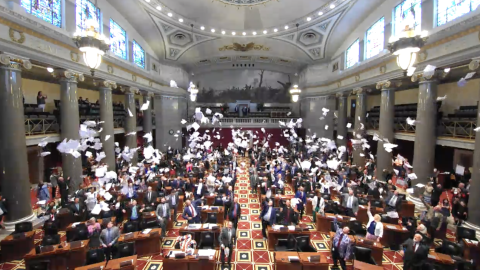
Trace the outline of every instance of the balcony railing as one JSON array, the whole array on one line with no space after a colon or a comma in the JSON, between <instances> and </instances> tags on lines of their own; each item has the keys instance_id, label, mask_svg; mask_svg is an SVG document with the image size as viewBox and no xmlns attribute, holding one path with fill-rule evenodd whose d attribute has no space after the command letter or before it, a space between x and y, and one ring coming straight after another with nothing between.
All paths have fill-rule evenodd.
<instances>
[{"instance_id":1,"label":"balcony railing","mask_svg":"<svg viewBox=\"0 0 480 270\"><path fill-rule=\"evenodd\" d=\"M59 127L58 123L56 119L38 118L29 118L25 119L25 135L27 136L44 134L53 133L58 133L59 131Z\"/></svg>"},{"instance_id":2,"label":"balcony railing","mask_svg":"<svg viewBox=\"0 0 480 270\"><path fill-rule=\"evenodd\" d=\"M474 130L477 126L476 121L470 120L464 120L452 121L445 119L441 121L439 128L438 126L439 132L439 136L440 136L469 139L475 139L476 133Z\"/></svg>"},{"instance_id":3,"label":"balcony railing","mask_svg":"<svg viewBox=\"0 0 480 270\"><path fill-rule=\"evenodd\" d=\"M269 127L273 128L275 127L279 127L279 121L281 121L285 123L291 120L289 119L291 118L224 118L220 120L222 126L225 126L232 125L235 127L239 126L242 127ZM195 120L190 118L189 123L191 124L195 122ZM217 122L216 121L215 126L219 126L221 125Z\"/></svg>"}]
</instances>

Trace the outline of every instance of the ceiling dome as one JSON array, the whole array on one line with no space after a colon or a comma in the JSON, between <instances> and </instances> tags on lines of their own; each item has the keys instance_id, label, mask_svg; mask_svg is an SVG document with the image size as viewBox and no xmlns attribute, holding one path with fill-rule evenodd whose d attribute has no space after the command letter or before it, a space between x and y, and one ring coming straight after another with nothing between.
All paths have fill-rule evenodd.
<instances>
[{"instance_id":1,"label":"ceiling dome","mask_svg":"<svg viewBox=\"0 0 480 270\"><path fill-rule=\"evenodd\" d=\"M217 0L226 4L244 6L250 6L259 4L263 4L272 0Z\"/></svg>"}]
</instances>

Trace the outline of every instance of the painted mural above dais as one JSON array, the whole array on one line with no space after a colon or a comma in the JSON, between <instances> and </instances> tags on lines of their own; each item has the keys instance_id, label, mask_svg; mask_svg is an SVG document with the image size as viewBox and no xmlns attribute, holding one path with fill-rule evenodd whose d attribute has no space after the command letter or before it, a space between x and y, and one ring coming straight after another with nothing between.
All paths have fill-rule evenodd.
<instances>
[{"instance_id":1,"label":"painted mural above dais","mask_svg":"<svg viewBox=\"0 0 480 270\"><path fill-rule=\"evenodd\" d=\"M238 100L249 100L254 103L291 103L291 98L289 92L292 83L291 79L292 75L282 73L263 70L249 70L227 70L208 73L195 76L192 80L199 90L197 97L197 102L212 103L222 103L235 102Z\"/></svg>"}]
</instances>

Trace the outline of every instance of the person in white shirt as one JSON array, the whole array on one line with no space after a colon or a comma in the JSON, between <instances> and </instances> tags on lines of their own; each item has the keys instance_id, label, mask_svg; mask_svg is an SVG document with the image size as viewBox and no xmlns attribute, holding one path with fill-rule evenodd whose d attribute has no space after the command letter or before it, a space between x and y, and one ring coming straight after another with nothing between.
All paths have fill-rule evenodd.
<instances>
[{"instance_id":1,"label":"person in white shirt","mask_svg":"<svg viewBox=\"0 0 480 270\"><path fill-rule=\"evenodd\" d=\"M312 199L312 206L314 210L313 217L313 221L315 224L316 220L316 213L318 213L323 216L325 215L324 209L325 207L325 202L323 197L322 197L320 192L317 192L316 197L315 195Z\"/></svg>"},{"instance_id":2,"label":"person in white shirt","mask_svg":"<svg viewBox=\"0 0 480 270\"><path fill-rule=\"evenodd\" d=\"M381 216L377 214L376 213L373 217L370 210L370 203L369 201L368 206L367 212L369 219L369 220L366 227L367 228L367 232L366 237L368 240L376 241L380 242L380 241L383 236L383 225L381 222Z\"/></svg>"}]
</instances>

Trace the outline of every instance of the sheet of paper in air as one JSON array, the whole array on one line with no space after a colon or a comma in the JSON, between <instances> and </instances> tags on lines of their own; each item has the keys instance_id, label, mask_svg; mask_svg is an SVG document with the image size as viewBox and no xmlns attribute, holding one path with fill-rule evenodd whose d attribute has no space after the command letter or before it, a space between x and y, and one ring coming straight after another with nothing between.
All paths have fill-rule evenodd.
<instances>
[{"instance_id":1,"label":"sheet of paper in air","mask_svg":"<svg viewBox=\"0 0 480 270\"><path fill-rule=\"evenodd\" d=\"M408 177L409 178L413 180L418 178L417 177L415 173L411 173L407 175Z\"/></svg>"},{"instance_id":2,"label":"sheet of paper in air","mask_svg":"<svg viewBox=\"0 0 480 270\"><path fill-rule=\"evenodd\" d=\"M102 196L106 199L105 200L109 201L113 196L108 192L104 192L106 193Z\"/></svg>"},{"instance_id":3,"label":"sheet of paper in air","mask_svg":"<svg viewBox=\"0 0 480 270\"><path fill-rule=\"evenodd\" d=\"M152 134L151 132L147 133L143 136L143 137L147 139L147 142L152 142L153 141Z\"/></svg>"},{"instance_id":4,"label":"sheet of paper in air","mask_svg":"<svg viewBox=\"0 0 480 270\"><path fill-rule=\"evenodd\" d=\"M41 147L42 147L42 148L46 146L49 142L45 141L47 140L47 138L43 138L39 144L37 145Z\"/></svg>"},{"instance_id":5,"label":"sheet of paper in air","mask_svg":"<svg viewBox=\"0 0 480 270\"><path fill-rule=\"evenodd\" d=\"M328 125L325 125L325 130L328 130Z\"/></svg>"},{"instance_id":6,"label":"sheet of paper in air","mask_svg":"<svg viewBox=\"0 0 480 270\"><path fill-rule=\"evenodd\" d=\"M192 127L196 132L200 127L200 125L198 123L194 122L192 125Z\"/></svg>"},{"instance_id":7,"label":"sheet of paper in air","mask_svg":"<svg viewBox=\"0 0 480 270\"><path fill-rule=\"evenodd\" d=\"M396 175L398 175L399 171L395 169L393 169Z\"/></svg>"},{"instance_id":8,"label":"sheet of paper in air","mask_svg":"<svg viewBox=\"0 0 480 270\"><path fill-rule=\"evenodd\" d=\"M143 104L141 108L139 109L142 111L147 110L149 108L150 102L148 99L147 102Z\"/></svg>"},{"instance_id":9,"label":"sheet of paper in air","mask_svg":"<svg viewBox=\"0 0 480 270\"><path fill-rule=\"evenodd\" d=\"M465 77L466 80L470 79L477 73L475 72L469 72L471 73L467 73Z\"/></svg>"},{"instance_id":10,"label":"sheet of paper in air","mask_svg":"<svg viewBox=\"0 0 480 270\"><path fill-rule=\"evenodd\" d=\"M343 138L343 136L339 135L338 134L337 139L342 140Z\"/></svg>"},{"instance_id":11,"label":"sheet of paper in air","mask_svg":"<svg viewBox=\"0 0 480 270\"><path fill-rule=\"evenodd\" d=\"M421 188L425 186L426 185L420 183L414 186Z\"/></svg>"},{"instance_id":12,"label":"sheet of paper in air","mask_svg":"<svg viewBox=\"0 0 480 270\"><path fill-rule=\"evenodd\" d=\"M352 124L351 123L347 123L346 127L349 128L353 127L352 126Z\"/></svg>"},{"instance_id":13,"label":"sheet of paper in air","mask_svg":"<svg viewBox=\"0 0 480 270\"><path fill-rule=\"evenodd\" d=\"M406 189L407 193L412 194L414 193L414 188L410 188Z\"/></svg>"},{"instance_id":14,"label":"sheet of paper in air","mask_svg":"<svg viewBox=\"0 0 480 270\"><path fill-rule=\"evenodd\" d=\"M44 151L46 152L43 152L39 155L43 157L50 155L51 153L52 152Z\"/></svg>"},{"instance_id":15,"label":"sheet of paper in air","mask_svg":"<svg viewBox=\"0 0 480 270\"><path fill-rule=\"evenodd\" d=\"M96 204L92 211L90 212L95 215L96 215L100 214L101 210L101 208L100 204Z\"/></svg>"},{"instance_id":16,"label":"sheet of paper in air","mask_svg":"<svg viewBox=\"0 0 480 270\"><path fill-rule=\"evenodd\" d=\"M467 83L467 81L463 78L461 78L457 83L458 86L460 87L464 87Z\"/></svg>"},{"instance_id":17,"label":"sheet of paper in air","mask_svg":"<svg viewBox=\"0 0 480 270\"><path fill-rule=\"evenodd\" d=\"M128 109L129 117L133 117L133 115L129 108Z\"/></svg>"},{"instance_id":18,"label":"sheet of paper in air","mask_svg":"<svg viewBox=\"0 0 480 270\"><path fill-rule=\"evenodd\" d=\"M457 164L456 166L455 173L458 175L462 175L462 176L464 175L465 167L462 166Z\"/></svg>"},{"instance_id":19,"label":"sheet of paper in air","mask_svg":"<svg viewBox=\"0 0 480 270\"><path fill-rule=\"evenodd\" d=\"M446 95L442 97L437 97L437 101L442 101L446 99L447 97L447 95Z\"/></svg>"},{"instance_id":20,"label":"sheet of paper in air","mask_svg":"<svg viewBox=\"0 0 480 270\"><path fill-rule=\"evenodd\" d=\"M206 110L206 114L210 115L212 113L211 109L207 108Z\"/></svg>"}]
</instances>

